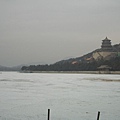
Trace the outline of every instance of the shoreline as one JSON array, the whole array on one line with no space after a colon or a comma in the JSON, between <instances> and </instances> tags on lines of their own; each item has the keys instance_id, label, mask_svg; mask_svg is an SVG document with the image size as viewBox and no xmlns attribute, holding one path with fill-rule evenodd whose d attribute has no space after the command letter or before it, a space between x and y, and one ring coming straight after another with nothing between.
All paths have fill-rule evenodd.
<instances>
[{"instance_id":1,"label":"shoreline","mask_svg":"<svg viewBox=\"0 0 120 120\"><path fill-rule=\"evenodd\" d=\"M74 74L120 74L120 71L21 71L19 72L26 73L62 73L65 74L63 73Z\"/></svg>"}]
</instances>

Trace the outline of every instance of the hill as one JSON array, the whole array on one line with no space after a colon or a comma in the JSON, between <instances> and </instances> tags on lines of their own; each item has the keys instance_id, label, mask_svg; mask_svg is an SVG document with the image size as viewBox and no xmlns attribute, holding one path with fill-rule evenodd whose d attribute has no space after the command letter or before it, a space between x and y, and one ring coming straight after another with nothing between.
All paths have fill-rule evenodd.
<instances>
[{"instance_id":1,"label":"hill","mask_svg":"<svg viewBox=\"0 0 120 120\"><path fill-rule=\"evenodd\" d=\"M112 46L110 40L106 37L102 42L101 48L95 50L87 54L80 57L67 59L68 60L62 60L50 65L36 65L24 66L23 65L22 70L27 71L94 71L98 70L98 66L99 67L102 65L106 65L110 66L111 70L118 71L120 71L120 44L117 44Z\"/></svg>"},{"instance_id":2,"label":"hill","mask_svg":"<svg viewBox=\"0 0 120 120\"><path fill-rule=\"evenodd\" d=\"M1 66L0 64L0 71L20 71L22 67L22 65L18 66L11 67Z\"/></svg>"},{"instance_id":3,"label":"hill","mask_svg":"<svg viewBox=\"0 0 120 120\"><path fill-rule=\"evenodd\" d=\"M110 70L116 71L120 71L120 57L112 58L109 60L101 60L97 61L93 60L89 62L85 60L77 62L73 64L74 61L72 60L81 60L83 57L79 58L66 60L61 61L54 64L49 65L45 64L47 65L36 65L24 66L23 65L22 70L29 71L94 71L98 70L97 68L102 65L107 65L111 67L112 69Z\"/></svg>"}]
</instances>

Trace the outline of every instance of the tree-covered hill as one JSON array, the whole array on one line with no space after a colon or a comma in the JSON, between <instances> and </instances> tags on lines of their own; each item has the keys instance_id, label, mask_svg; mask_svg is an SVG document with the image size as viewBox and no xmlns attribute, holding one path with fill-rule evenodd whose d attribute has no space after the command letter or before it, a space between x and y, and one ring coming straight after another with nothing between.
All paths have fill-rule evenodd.
<instances>
[{"instance_id":1,"label":"tree-covered hill","mask_svg":"<svg viewBox=\"0 0 120 120\"><path fill-rule=\"evenodd\" d=\"M92 62L82 61L78 63L74 64L70 64L72 63L68 61L66 61L62 63L60 62L59 64L59 62L54 64L48 65L36 65L24 66L23 65L22 70L29 71L96 71L99 66L103 65L107 65L113 68L111 69L114 71L120 71L120 57L115 57L117 58L113 58L109 60L103 60L97 61L93 60Z\"/></svg>"},{"instance_id":2,"label":"tree-covered hill","mask_svg":"<svg viewBox=\"0 0 120 120\"><path fill-rule=\"evenodd\" d=\"M98 60L95 60L93 57L93 53L100 50L101 49L98 49L94 50L94 51L80 57L75 58L71 58L67 60L62 60L57 62L53 64L47 65L49 64L43 65L37 65L23 66L21 69L21 70L26 71L95 71L97 70L99 66L103 65L107 65L111 67L112 69L110 70L119 71L120 71L120 55L117 56L109 59L109 60L102 59ZM120 44L115 44L117 45L113 45L113 47L115 51L120 53Z\"/></svg>"}]
</instances>

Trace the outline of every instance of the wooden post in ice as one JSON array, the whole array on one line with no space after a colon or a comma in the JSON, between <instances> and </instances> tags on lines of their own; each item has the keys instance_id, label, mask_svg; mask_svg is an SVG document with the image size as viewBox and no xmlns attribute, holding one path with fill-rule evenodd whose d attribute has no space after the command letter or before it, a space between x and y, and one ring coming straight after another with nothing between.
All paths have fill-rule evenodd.
<instances>
[{"instance_id":1,"label":"wooden post in ice","mask_svg":"<svg viewBox=\"0 0 120 120\"><path fill-rule=\"evenodd\" d=\"M98 110L97 120L99 120L100 114L100 112Z\"/></svg>"},{"instance_id":2,"label":"wooden post in ice","mask_svg":"<svg viewBox=\"0 0 120 120\"><path fill-rule=\"evenodd\" d=\"M48 120L50 120L50 109L48 109Z\"/></svg>"}]
</instances>

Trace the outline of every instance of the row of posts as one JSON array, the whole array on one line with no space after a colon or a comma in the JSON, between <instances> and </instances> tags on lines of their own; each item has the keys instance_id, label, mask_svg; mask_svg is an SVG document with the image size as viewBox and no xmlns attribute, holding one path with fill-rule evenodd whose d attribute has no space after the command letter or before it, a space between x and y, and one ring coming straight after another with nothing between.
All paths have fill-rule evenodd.
<instances>
[{"instance_id":1,"label":"row of posts","mask_svg":"<svg viewBox=\"0 0 120 120\"><path fill-rule=\"evenodd\" d=\"M48 109L48 119L46 120L50 120L50 109ZM100 116L100 111L98 111L97 120L99 120Z\"/></svg>"}]
</instances>

